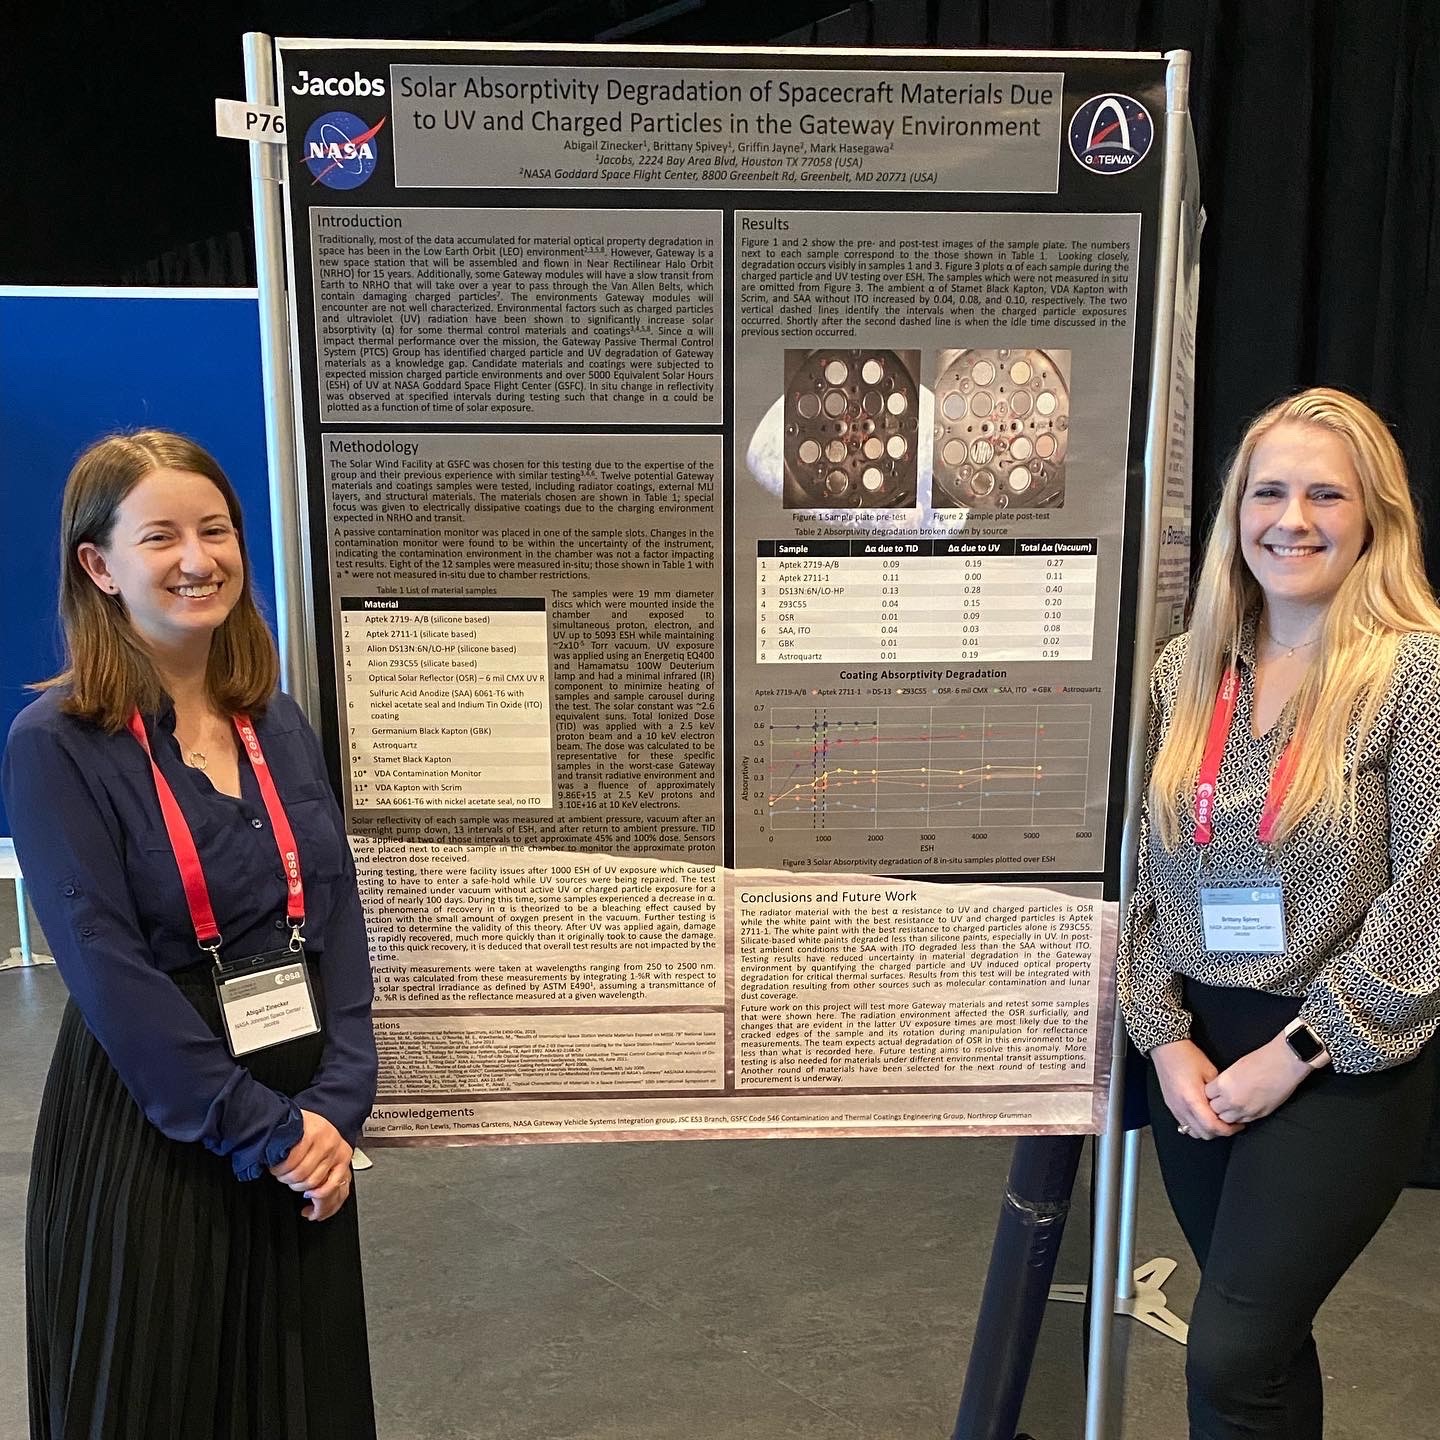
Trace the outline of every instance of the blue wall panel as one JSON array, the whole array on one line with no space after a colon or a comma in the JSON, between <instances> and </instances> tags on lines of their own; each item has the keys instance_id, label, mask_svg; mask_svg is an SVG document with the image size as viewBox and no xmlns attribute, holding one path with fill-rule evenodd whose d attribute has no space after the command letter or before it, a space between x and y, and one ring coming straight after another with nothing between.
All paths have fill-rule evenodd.
<instances>
[{"instance_id":1,"label":"blue wall panel","mask_svg":"<svg viewBox=\"0 0 1440 1440\"><path fill-rule=\"evenodd\" d=\"M96 437L117 429L158 426L186 432L215 454L241 494L254 577L267 616L273 619L273 590L257 308L253 292L67 292L8 289L0 293L0 653L0 739L30 695L23 686L58 670L62 654L55 608L59 506L65 479L76 455ZM0 806L0 834L10 833Z\"/></svg>"}]
</instances>

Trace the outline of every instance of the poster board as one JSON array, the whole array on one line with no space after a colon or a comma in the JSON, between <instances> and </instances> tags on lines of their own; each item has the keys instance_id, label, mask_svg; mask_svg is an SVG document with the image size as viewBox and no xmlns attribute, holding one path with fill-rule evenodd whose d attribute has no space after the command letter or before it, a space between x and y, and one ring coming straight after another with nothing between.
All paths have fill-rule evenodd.
<instances>
[{"instance_id":1,"label":"poster board","mask_svg":"<svg viewBox=\"0 0 1440 1440\"><path fill-rule=\"evenodd\" d=\"M1136 629L1154 597L1140 579L1154 324L1159 289L1166 61L1158 56L440 45L281 40L291 323L322 729L346 806L372 932L382 1073L371 1138L410 1141L1089 1131L1103 1126L1113 1015L1112 967Z\"/></svg>"}]
</instances>

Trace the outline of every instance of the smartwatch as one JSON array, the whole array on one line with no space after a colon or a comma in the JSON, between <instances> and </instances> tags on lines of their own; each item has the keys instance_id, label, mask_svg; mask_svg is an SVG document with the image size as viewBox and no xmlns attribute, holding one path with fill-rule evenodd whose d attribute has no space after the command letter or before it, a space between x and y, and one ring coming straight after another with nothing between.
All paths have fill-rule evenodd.
<instances>
[{"instance_id":1,"label":"smartwatch","mask_svg":"<svg viewBox=\"0 0 1440 1440\"><path fill-rule=\"evenodd\" d=\"M1295 1056L1312 1070L1318 1070L1330 1062L1330 1056L1323 1042L1306 1021L1297 1017L1284 1027L1283 1036L1287 1045Z\"/></svg>"}]
</instances>

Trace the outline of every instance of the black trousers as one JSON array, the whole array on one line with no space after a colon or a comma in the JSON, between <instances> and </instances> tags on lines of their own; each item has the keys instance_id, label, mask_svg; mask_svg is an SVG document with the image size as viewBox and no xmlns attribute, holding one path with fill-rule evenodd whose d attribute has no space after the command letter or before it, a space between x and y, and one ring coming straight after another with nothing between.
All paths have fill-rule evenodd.
<instances>
[{"instance_id":1,"label":"black trousers","mask_svg":"<svg viewBox=\"0 0 1440 1440\"><path fill-rule=\"evenodd\" d=\"M1167 1193L1202 1272L1193 1313L1186 1366L1191 1440L1320 1440L1323 1426L1322 1378L1310 1325L1319 1307L1386 1218L1421 1159L1434 1103L1436 1068L1428 1055L1416 1062L1360 1077L1318 1071L1277 1111L1229 1139L1198 1141L1179 1134L1164 1102L1153 1067L1148 1067L1152 1126ZM1298 1011L1300 1000L1186 982L1186 1003L1196 1018L1191 1037L1220 1069L1273 1038Z\"/></svg>"}]
</instances>

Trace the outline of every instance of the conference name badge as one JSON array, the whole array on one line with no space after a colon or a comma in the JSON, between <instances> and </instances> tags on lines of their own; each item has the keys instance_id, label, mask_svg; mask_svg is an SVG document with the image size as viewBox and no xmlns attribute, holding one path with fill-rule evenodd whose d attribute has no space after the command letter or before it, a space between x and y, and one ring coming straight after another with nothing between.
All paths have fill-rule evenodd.
<instances>
[{"instance_id":1,"label":"conference name badge","mask_svg":"<svg viewBox=\"0 0 1440 1440\"><path fill-rule=\"evenodd\" d=\"M1276 954L1287 950L1283 890L1279 884L1249 886L1205 887L1200 888L1201 914L1206 950L1211 953Z\"/></svg>"},{"instance_id":2,"label":"conference name badge","mask_svg":"<svg viewBox=\"0 0 1440 1440\"><path fill-rule=\"evenodd\" d=\"M237 1058L283 1043L315 1034L321 1029L303 955L287 950L222 965L214 978L227 1040L232 1055Z\"/></svg>"}]
</instances>

